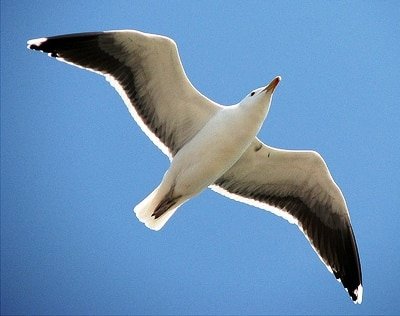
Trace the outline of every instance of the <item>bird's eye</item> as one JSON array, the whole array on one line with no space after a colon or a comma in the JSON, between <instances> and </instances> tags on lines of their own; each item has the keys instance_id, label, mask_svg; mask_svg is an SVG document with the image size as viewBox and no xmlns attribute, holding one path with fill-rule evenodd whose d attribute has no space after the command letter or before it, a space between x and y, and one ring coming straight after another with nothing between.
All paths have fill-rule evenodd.
<instances>
[{"instance_id":1,"label":"bird's eye","mask_svg":"<svg viewBox=\"0 0 400 316\"><path fill-rule=\"evenodd\" d=\"M255 91L251 92L250 96L254 96L255 92L253 92Z\"/></svg>"}]
</instances>

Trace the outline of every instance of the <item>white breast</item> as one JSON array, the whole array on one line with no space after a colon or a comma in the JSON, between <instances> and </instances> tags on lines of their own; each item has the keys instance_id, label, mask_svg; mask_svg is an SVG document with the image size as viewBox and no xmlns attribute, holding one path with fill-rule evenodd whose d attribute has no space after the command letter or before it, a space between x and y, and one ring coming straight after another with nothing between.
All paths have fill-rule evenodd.
<instances>
[{"instance_id":1,"label":"white breast","mask_svg":"<svg viewBox=\"0 0 400 316\"><path fill-rule=\"evenodd\" d=\"M245 113L240 106L232 106L223 109L216 114L192 140L183 147L173 159L169 170L165 176L172 178L175 185L175 190L184 194L195 195L214 182L230 168L238 160L248 147L256 135L262 122L248 122L252 116L251 113Z\"/></svg>"}]
</instances>

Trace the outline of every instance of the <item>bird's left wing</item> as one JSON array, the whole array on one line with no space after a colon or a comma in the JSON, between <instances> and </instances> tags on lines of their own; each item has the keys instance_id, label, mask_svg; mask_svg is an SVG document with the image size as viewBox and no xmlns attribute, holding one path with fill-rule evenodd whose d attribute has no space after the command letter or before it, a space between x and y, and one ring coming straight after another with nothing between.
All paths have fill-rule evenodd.
<instances>
[{"instance_id":1,"label":"bird's left wing","mask_svg":"<svg viewBox=\"0 0 400 316\"><path fill-rule=\"evenodd\" d=\"M327 267L343 285L349 293L353 301L361 304L362 298L362 281L361 270L358 252L345 200L340 190L333 180L325 163L318 153L310 151L290 151L275 149L264 144L256 138L240 159L221 177L210 187L215 191L236 200L250 204L270 211L297 225L305 235L320 258Z\"/></svg>"},{"instance_id":2,"label":"bird's left wing","mask_svg":"<svg viewBox=\"0 0 400 316\"><path fill-rule=\"evenodd\" d=\"M192 86L183 69L175 42L167 37L131 30L113 31L87 33L80 33L28 40L28 48L45 52L61 61L102 74L114 86L125 102L131 114L142 129L161 150L171 158L196 134L221 107L204 96Z\"/></svg>"}]
</instances>

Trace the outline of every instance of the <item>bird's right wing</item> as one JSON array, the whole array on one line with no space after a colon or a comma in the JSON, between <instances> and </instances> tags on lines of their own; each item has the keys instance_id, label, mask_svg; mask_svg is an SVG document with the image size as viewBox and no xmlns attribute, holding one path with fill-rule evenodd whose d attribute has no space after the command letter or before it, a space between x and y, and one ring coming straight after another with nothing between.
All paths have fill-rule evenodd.
<instances>
[{"instance_id":1,"label":"bird's right wing","mask_svg":"<svg viewBox=\"0 0 400 316\"><path fill-rule=\"evenodd\" d=\"M169 38L162 36L128 30L126 31L116 31L89 33L82 33L35 39L28 41L28 48L45 52L60 60L104 75L116 89L124 100L130 112L142 129L159 148L171 158L196 134L221 107L204 96L194 88L186 76L180 60L175 42Z\"/></svg>"},{"instance_id":2,"label":"bird's right wing","mask_svg":"<svg viewBox=\"0 0 400 316\"><path fill-rule=\"evenodd\" d=\"M259 207L272 212L297 225L308 239L313 248L327 267L342 283L349 293L353 301L361 304L362 298L362 282L361 269L357 247L345 201L340 189L333 180L324 161L318 153L310 151L289 151L272 148L255 139L243 155L223 176L219 178L211 188L216 191L233 199Z\"/></svg>"}]
</instances>

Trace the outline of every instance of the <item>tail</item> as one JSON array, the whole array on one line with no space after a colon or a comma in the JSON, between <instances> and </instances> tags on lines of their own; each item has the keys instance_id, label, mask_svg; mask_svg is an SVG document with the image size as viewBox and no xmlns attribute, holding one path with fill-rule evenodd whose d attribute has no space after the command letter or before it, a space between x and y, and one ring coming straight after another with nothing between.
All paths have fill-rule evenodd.
<instances>
[{"instance_id":1,"label":"tail","mask_svg":"<svg viewBox=\"0 0 400 316\"><path fill-rule=\"evenodd\" d=\"M133 209L139 221L143 223L149 228L157 231L161 229L175 212L178 207L183 203L181 196L175 197L172 196L173 193L172 190L166 194L162 194L159 189L161 187L157 187L157 188Z\"/></svg>"}]
</instances>

